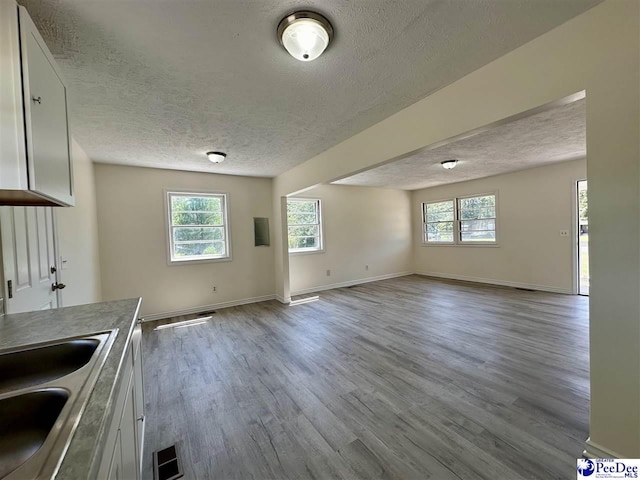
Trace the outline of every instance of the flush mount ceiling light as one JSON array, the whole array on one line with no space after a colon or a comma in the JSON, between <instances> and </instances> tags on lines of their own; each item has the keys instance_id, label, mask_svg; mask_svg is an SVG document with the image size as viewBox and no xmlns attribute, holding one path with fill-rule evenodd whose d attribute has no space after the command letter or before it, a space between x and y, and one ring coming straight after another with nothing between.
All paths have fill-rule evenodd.
<instances>
[{"instance_id":1,"label":"flush mount ceiling light","mask_svg":"<svg viewBox=\"0 0 640 480\"><path fill-rule=\"evenodd\" d=\"M443 168L448 169L453 169L457 164L458 160L456 159L450 159L452 160L447 160L440 162Z\"/></svg>"},{"instance_id":2,"label":"flush mount ceiling light","mask_svg":"<svg viewBox=\"0 0 640 480\"><path fill-rule=\"evenodd\" d=\"M319 57L328 46L334 36L333 28L329 21L323 16L315 12L309 11L298 11L288 15L281 20L277 29L278 38L281 44L295 59L302 61L311 61Z\"/></svg>"},{"instance_id":3,"label":"flush mount ceiling light","mask_svg":"<svg viewBox=\"0 0 640 480\"><path fill-rule=\"evenodd\" d=\"M220 163L224 161L227 155L226 153L217 151L211 151L206 153L207 156L209 160L213 163Z\"/></svg>"}]
</instances>

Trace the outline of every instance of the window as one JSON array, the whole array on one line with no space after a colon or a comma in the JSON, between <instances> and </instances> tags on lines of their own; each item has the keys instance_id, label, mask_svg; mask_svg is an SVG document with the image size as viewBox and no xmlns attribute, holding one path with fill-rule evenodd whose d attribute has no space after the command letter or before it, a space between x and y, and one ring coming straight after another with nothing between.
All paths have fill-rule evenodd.
<instances>
[{"instance_id":1,"label":"window","mask_svg":"<svg viewBox=\"0 0 640 480\"><path fill-rule=\"evenodd\" d=\"M289 198L287 204L288 240L289 252L293 253L297 252L322 251L322 238L321 217L320 200Z\"/></svg>"},{"instance_id":2,"label":"window","mask_svg":"<svg viewBox=\"0 0 640 480\"><path fill-rule=\"evenodd\" d=\"M441 202L423 204L424 217L423 221L424 225L424 237L427 242L432 243L454 243L454 230L455 212L453 199Z\"/></svg>"},{"instance_id":3,"label":"window","mask_svg":"<svg viewBox=\"0 0 640 480\"><path fill-rule=\"evenodd\" d=\"M488 242L495 243L496 239L496 220L495 195L485 195L458 199L459 225L459 239L461 243L474 242Z\"/></svg>"},{"instance_id":4,"label":"window","mask_svg":"<svg viewBox=\"0 0 640 480\"><path fill-rule=\"evenodd\" d=\"M459 198L437 202L423 203L423 239L426 244L496 244L496 194L475 196Z\"/></svg>"},{"instance_id":5,"label":"window","mask_svg":"<svg viewBox=\"0 0 640 480\"><path fill-rule=\"evenodd\" d=\"M170 256L170 262L179 262L203 260L230 259L229 236L227 218L227 194L167 192Z\"/></svg>"}]
</instances>

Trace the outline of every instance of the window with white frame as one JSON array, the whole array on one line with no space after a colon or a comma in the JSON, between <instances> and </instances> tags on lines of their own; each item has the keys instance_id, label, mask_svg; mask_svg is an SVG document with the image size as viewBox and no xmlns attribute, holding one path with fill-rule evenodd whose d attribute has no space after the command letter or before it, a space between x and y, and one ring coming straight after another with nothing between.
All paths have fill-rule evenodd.
<instances>
[{"instance_id":1,"label":"window with white frame","mask_svg":"<svg viewBox=\"0 0 640 480\"><path fill-rule=\"evenodd\" d=\"M495 194L462 198L458 198L459 241L462 243L496 243L496 207Z\"/></svg>"},{"instance_id":2,"label":"window with white frame","mask_svg":"<svg viewBox=\"0 0 640 480\"><path fill-rule=\"evenodd\" d=\"M323 247L322 242L322 231L321 208L320 200L315 199L289 198L287 202L288 244L290 253L303 252L321 251Z\"/></svg>"},{"instance_id":3,"label":"window with white frame","mask_svg":"<svg viewBox=\"0 0 640 480\"><path fill-rule=\"evenodd\" d=\"M170 262L179 262L230 259L227 205L227 195L219 193L199 193L167 192Z\"/></svg>"},{"instance_id":4,"label":"window with white frame","mask_svg":"<svg viewBox=\"0 0 640 480\"><path fill-rule=\"evenodd\" d=\"M496 233L496 194L491 194L456 198L435 202L423 203L423 239L426 244L450 244L454 245L473 244L496 244L497 240Z\"/></svg>"},{"instance_id":5,"label":"window with white frame","mask_svg":"<svg viewBox=\"0 0 640 480\"><path fill-rule=\"evenodd\" d=\"M429 243L454 243L455 203L453 199L439 202L427 203L423 203L423 214L424 236L425 241Z\"/></svg>"}]
</instances>

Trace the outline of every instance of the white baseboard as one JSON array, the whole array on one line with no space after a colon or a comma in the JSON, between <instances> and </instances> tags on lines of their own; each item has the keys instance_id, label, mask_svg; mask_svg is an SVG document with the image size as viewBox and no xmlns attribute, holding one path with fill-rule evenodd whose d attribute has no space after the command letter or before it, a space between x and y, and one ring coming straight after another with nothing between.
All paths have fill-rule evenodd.
<instances>
[{"instance_id":1,"label":"white baseboard","mask_svg":"<svg viewBox=\"0 0 640 480\"><path fill-rule=\"evenodd\" d=\"M471 277L446 273L432 272L416 272L416 274L429 277L441 278L455 280L503 286L526 289L555 293L566 294L573 294L572 289L569 289L549 286L536 284L531 284L504 280L500 280L477 277Z\"/></svg>"},{"instance_id":2,"label":"white baseboard","mask_svg":"<svg viewBox=\"0 0 640 480\"><path fill-rule=\"evenodd\" d=\"M291 292L291 295L294 296L318 292L332 289L352 286L372 282L388 279L410 275L414 272L399 272L397 273L388 274L372 277L342 282L309 288Z\"/></svg>"},{"instance_id":3,"label":"white baseboard","mask_svg":"<svg viewBox=\"0 0 640 480\"><path fill-rule=\"evenodd\" d=\"M583 452L583 456L590 459L599 458L626 458L621 455L606 448L593 442L588 438L585 443L585 449Z\"/></svg>"},{"instance_id":4,"label":"white baseboard","mask_svg":"<svg viewBox=\"0 0 640 480\"><path fill-rule=\"evenodd\" d=\"M286 298L279 295L275 295L275 299L284 304L289 304L291 301L291 297Z\"/></svg>"},{"instance_id":5,"label":"white baseboard","mask_svg":"<svg viewBox=\"0 0 640 480\"><path fill-rule=\"evenodd\" d=\"M266 295L264 296L254 297L243 299L201 306L192 308L160 313L145 315L142 322L147 322L179 316L185 315L196 314L203 312L236 306L272 300L276 299L276 295Z\"/></svg>"},{"instance_id":6,"label":"white baseboard","mask_svg":"<svg viewBox=\"0 0 640 480\"><path fill-rule=\"evenodd\" d=\"M296 300L292 300L289 304L289 306L294 306L309 303L314 302L319 300L319 295L314 295L316 296L307 297L300 299Z\"/></svg>"}]
</instances>

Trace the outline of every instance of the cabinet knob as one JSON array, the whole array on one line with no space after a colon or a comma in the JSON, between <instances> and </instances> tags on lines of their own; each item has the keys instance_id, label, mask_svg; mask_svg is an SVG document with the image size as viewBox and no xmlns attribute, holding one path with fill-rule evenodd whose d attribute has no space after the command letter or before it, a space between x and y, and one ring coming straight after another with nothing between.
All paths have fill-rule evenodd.
<instances>
[{"instance_id":1,"label":"cabinet knob","mask_svg":"<svg viewBox=\"0 0 640 480\"><path fill-rule=\"evenodd\" d=\"M35 103L41 104L41 98L40 96L36 97L34 97L36 96L32 97L32 101Z\"/></svg>"}]
</instances>

